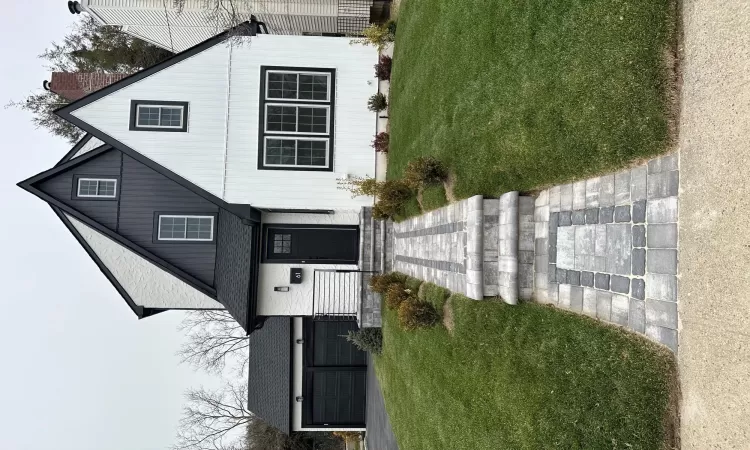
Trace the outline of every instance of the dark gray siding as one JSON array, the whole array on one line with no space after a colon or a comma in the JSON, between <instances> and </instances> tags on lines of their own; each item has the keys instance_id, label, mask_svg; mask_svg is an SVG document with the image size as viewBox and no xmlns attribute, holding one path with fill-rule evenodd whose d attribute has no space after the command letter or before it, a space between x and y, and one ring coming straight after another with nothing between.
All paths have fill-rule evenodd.
<instances>
[{"instance_id":1,"label":"dark gray siding","mask_svg":"<svg viewBox=\"0 0 750 450\"><path fill-rule=\"evenodd\" d=\"M242 327L247 330L253 326L248 323L248 308L254 308L250 301L252 292L251 277L253 277L253 266L257 253L253 251L254 243L254 228L249 225L245 225L240 218L222 209L219 215L216 273L216 286L218 301L223 304Z\"/></svg>"},{"instance_id":2,"label":"dark gray siding","mask_svg":"<svg viewBox=\"0 0 750 450\"><path fill-rule=\"evenodd\" d=\"M86 200L74 199L75 186L74 181L75 176L100 177L120 177L121 152L112 150L104 153L40 183L39 189L58 200L65 203L106 227L116 231L117 220L117 200Z\"/></svg>"},{"instance_id":3,"label":"dark gray siding","mask_svg":"<svg viewBox=\"0 0 750 450\"><path fill-rule=\"evenodd\" d=\"M218 214L219 210L218 206L124 154L123 159L118 233L128 239L207 284L213 286L216 254L216 240L210 243L200 242L159 242L154 239L155 213L172 214Z\"/></svg>"},{"instance_id":4,"label":"dark gray siding","mask_svg":"<svg viewBox=\"0 0 750 450\"><path fill-rule=\"evenodd\" d=\"M290 386L291 352L291 317L270 317L265 322L264 326L249 336L248 399L248 409L271 425L286 433L290 431L290 403L291 399Z\"/></svg>"}]
</instances>

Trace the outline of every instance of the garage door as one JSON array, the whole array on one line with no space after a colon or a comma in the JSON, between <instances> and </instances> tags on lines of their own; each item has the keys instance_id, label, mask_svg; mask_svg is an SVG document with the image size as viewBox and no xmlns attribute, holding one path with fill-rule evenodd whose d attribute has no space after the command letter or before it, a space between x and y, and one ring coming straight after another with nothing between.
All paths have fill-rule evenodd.
<instances>
[{"instance_id":1,"label":"garage door","mask_svg":"<svg viewBox=\"0 0 750 450\"><path fill-rule=\"evenodd\" d=\"M310 427L364 427L365 421L366 377L367 354L359 350L344 338L350 330L358 329L355 321L331 321L306 319L304 323L305 331L304 403L303 426Z\"/></svg>"}]
</instances>

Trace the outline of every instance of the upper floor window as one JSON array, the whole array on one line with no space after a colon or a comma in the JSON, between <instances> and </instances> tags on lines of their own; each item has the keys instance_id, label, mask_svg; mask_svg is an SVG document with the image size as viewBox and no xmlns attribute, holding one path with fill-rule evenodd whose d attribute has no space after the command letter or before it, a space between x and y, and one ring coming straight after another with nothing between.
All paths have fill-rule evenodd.
<instances>
[{"instance_id":1,"label":"upper floor window","mask_svg":"<svg viewBox=\"0 0 750 450\"><path fill-rule=\"evenodd\" d=\"M188 103L184 102L139 100L131 100L130 123L130 130L137 131L174 131L183 132L187 131L188 109Z\"/></svg>"},{"instance_id":2,"label":"upper floor window","mask_svg":"<svg viewBox=\"0 0 750 450\"><path fill-rule=\"evenodd\" d=\"M157 236L159 241L212 241L214 234L214 216L184 215L168 215L158 215L158 232Z\"/></svg>"},{"instance_id":3,"label":"upper floor window","mask_svg":"<svg viewBox=\"0 0 750 450\"><path fill-rule=\"evenodd\" d=\"M333 171L333 157L335 77L335 69L276 67L261 66L260 128L259 137L259 169Z\"/></svg>"},{"instance_id":4,"label":"upper floor window","mask_svg":"<svg viewBox=\"0 0 750 450\"><path fill-rule=\"evenodd\" d=\"M114 199L117 195L117 179L101 178L89 178L81 177L77 179L76 196L80 198L109 198Z\"/></svg>"}]
</instances>

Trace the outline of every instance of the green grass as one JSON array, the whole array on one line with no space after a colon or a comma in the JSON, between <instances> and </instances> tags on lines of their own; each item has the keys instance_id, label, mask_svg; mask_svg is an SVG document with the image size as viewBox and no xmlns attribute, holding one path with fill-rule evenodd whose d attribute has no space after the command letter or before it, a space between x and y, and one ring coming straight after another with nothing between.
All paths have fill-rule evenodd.
<instances>
[{"instance_id":1,"label":"green grass","mask_svg":"<svg viewBox=\"0 0 750 450\"><path fill-rule=\"evenodd\" d=\"M450 291L434 284L425 282L423 283L419 292L419 298L432 304L442 316L444 306L451 293Z\"/></svg>"},{"instance_id":2,"label":"green grass","mask_svg":"<svg viewBox=\"0 0 750 450\"><path fill-rule=\"evenodd\" d=\"M415 194L402 206L398 214L394 215L393 219L398 222L402 221L411 217L417 216L421 214L422 212Z\"/></svg>"},{"instance_id":3,"label":"green grass","mask_svg":"<svg viewBox=\"0 0 750 450\"><path fill-rule=\"evenodd\" d=\"M494 301L477 302L455 294L451 299L455 328L452 336L442 326L415 332L402 332L394 311L384 311L384 354L375 358L376 372L381 382L390 419L401 450L436 449L514 449L660 449L670 441L667 414L672 384L675 376L675 361L670 352L640 337L581 316L537 304L510 306ZM437 290L422 288L424 297L441 298Z\"/></svg>"},{"instance_id":4,"label":"green grass","mask_svg":"<svg viewBox=\"0 0 750 450\"><path fill-rule=\"evenodd\" d=\"M461 198L476 194L497 195L512 190L530 190L619 168L630 162L665 151L670 143L669 116L672 72L666 61L674 44L677 26L674 0L503 1L477 2L462 0L407 0L400 6L391 86L389 178L400 178L408 161L420 155L432 155L445 162L457 177L455 192Z\"/></svg>"},{"instance_id":5,"label":"green grass","mask_svg":"<svg viewBox=\"0 0 750 450\"><path fill-rule=\"evenodd\" d=\"M448 204L446 193L444 186L442 184L438 185L432 185L423 187L422 200L422 206L424 211L429 211L437 209Z\"/></svg>"}]
</instances>

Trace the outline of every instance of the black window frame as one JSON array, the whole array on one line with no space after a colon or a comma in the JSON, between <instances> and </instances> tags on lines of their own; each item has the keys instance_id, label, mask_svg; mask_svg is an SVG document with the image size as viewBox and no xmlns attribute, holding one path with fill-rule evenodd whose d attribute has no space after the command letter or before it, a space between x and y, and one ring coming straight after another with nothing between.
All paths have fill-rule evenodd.
<instances>
[{"instance_id":1,"label":"black window frame","mask_svg":"<svg viewBox=\"0 0 750 450\"><path fill-rule=\"evenodd\" d=\"M308 171L324 171L333 172L334 166L335 107L336 79L336 69L330 68L304 67L270 66L260 66L259 116L258 135L258 170ZM286 134L282 132L266 133L266 104L270 104L309 107L318 106L328 108L328 134L312 133L292 133ZM308 166L303 167L266 165L265 159L266 138L303 140L307 138L314 140L322 140L327 142L327 162L326 166L312 167ZM316 74L324 74L329 76L329 92L328 101L296 99L287 99L267 98L267 82L268 72L276 71Z\"/></svg>"},{"instance_id":2,"label":"black window frame","mask_svg":"<svg viewBox=\"0 0 750 450\"><path fill-rule=\"evenodd\" d=\"M188 127L189 107L189 102L175 101L145 100L131 100L130 111L130 124L129 129L132 131L147 131L170 132L187 132ZM153 107L166 106L175 106L182 107L182 126L178 128L174 127L156 127L150 126L146 127L137 125L138 117L138 106L149 106Z\"/></svg>"},{"instance_id":3,"label":"black window frame","mask_svg":"<svg viewBox=\"0 0 750 450\"><path fill-rule=\"evenodd\" d=\"M72 182L71 197L72 200L87 201L118 201L119 199L121 188L121 181L120 176L112 175L75 174L74 173ZM115 197L93 196L78 196L78 185L80 179L114 180L116 182L115 189Z\"/></svg>"},{"instance_id":4,"label":"black window frame","mask_svg":"<svg viewBox=\"0 0 750 450\"><path fill-rule=\"evenodd\" d=\"M180 245L216 245L217 239L219 214L215 212L202 212L168 211L155 211L153 214L153 220L152 241L154 244L167 245L173 244ZM161 216L188 216L211 217L213 218L212 229L212 240L206 240L174 239L159 239L159 225Z\"/></svg>"}]
</instances>

